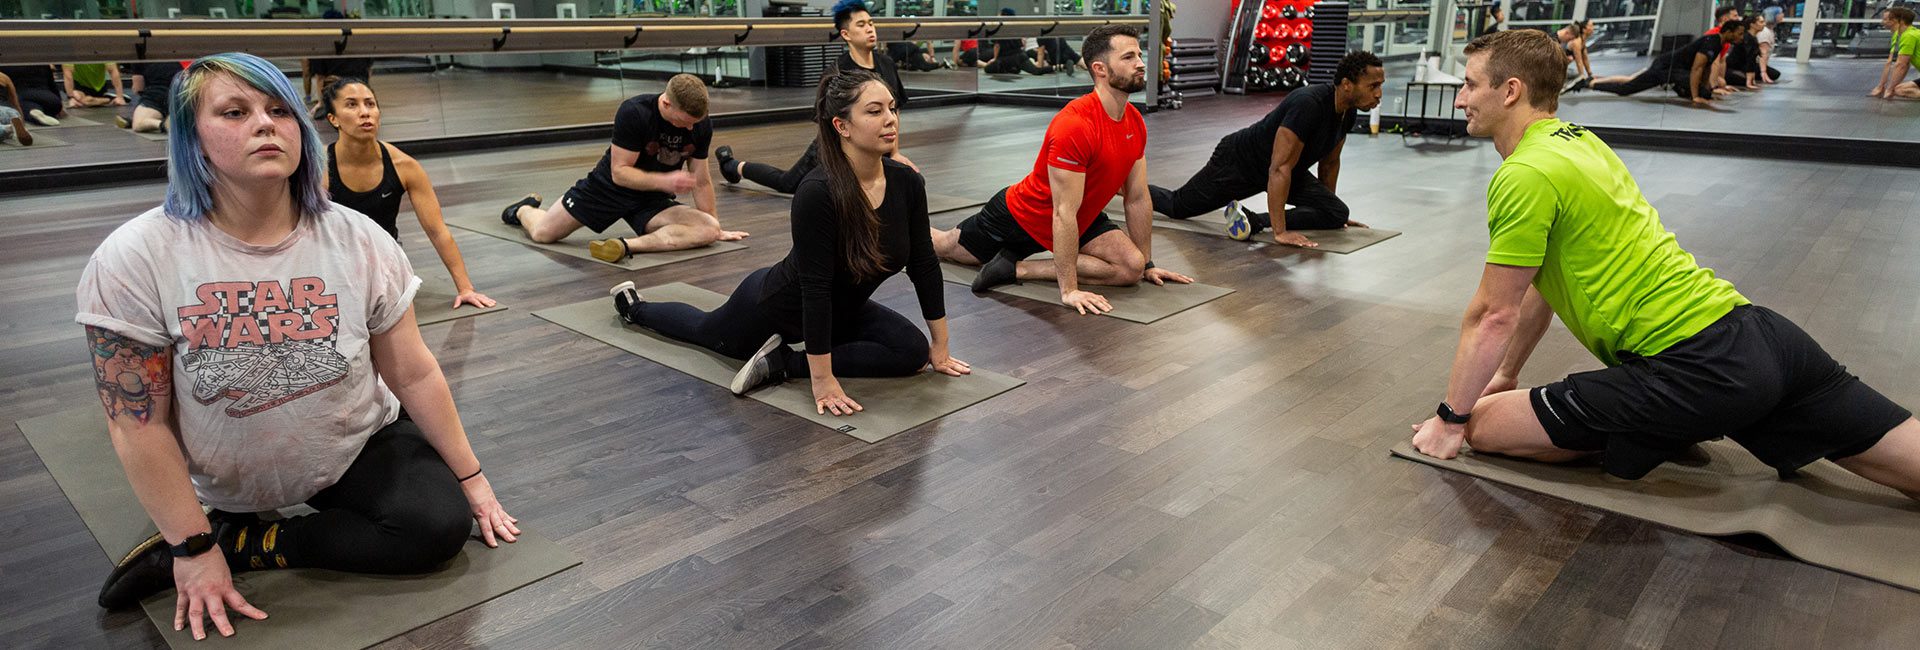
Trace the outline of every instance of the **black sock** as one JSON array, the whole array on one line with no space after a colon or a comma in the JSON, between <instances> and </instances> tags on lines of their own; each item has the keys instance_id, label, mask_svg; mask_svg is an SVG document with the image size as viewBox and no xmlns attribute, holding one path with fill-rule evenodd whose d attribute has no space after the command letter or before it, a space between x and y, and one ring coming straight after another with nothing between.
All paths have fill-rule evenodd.
<instances>
[{"instance_id":1,"label":"black sock","mask_svg":"<svg viewBox=\"0 0 1920 650\"><path fill-rule=\"evenodd\" d=\"M977 275L971 286L972 291L976 293L983 293L997 286L1017 282L1017 260L1003 250L981 266Z\"/></svg>"}]
</instances>

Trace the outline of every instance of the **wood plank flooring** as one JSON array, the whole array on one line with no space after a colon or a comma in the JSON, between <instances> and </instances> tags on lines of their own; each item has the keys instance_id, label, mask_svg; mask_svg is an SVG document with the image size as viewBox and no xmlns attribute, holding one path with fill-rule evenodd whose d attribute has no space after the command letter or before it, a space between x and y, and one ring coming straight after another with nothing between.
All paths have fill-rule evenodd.
<instances>
[{"instance_id":1,"label":"wood plank flooring","mask_svg":"<svg viewBox=\"0 0 1920 650\"><path fill-rule=\"evenodd\" d=\"M956 356L1029 382L1021 388L873 446L813 425L531 317L532 310L598 297L615 281L688 282L720 293L788 250L787 216L780 200L721 189L722 220L752 232L750 250L633 273L455 229L477 286L513 309L422 329L446 371L476 448L510 513L584 557L584 565L393 640L383 647L951 648L1901 647L1920 634L1920 595L1805 565L1748 542L1706 539L1387 457L1443 390L1461 309L1477 279L1485 246L1484 187L1499 159L1488 142L1444 145L1354 136L1339 186L1359 219L1407 234L1350 256L1288 250L1181 232L1158 233L1156 259L1238 293L1148 326L1077 315L1055 306L946 288ZM1799 321L1855 372L1898 401L1920 405L1920 267L1907 259L1920 245L1910 172L1622 150L1621 155L1684 245L1753 298ZM159 202L157 184L0 198L0 420L10 421L94 403L72 292L89 253L114 226ZM17 429L0 427L0 629L10 647L157 647L161 642L138 613L102 613L92 602L108 564ZM987 196L1029 169L1049 111L978 105L907 111L902 125L908 151L940 193ZM555 197L601 154L599 144L429 158L424 162L449 210L492 210L526 190ZM1150 176L1161 185L1179 183L1205 160L1217 138L1256 119L1274 98L1203 99L1151 117ZM740 157L784 164L798 155L810 130L790 122L717 133ZM1598 365L1559 327L1542 344L1523 380L1536 383ZM405 248L422 269L438 263L423 236L402 217ZM896 279L877 297L911 314L912 289Z\"/></svg>"}]
</instances>

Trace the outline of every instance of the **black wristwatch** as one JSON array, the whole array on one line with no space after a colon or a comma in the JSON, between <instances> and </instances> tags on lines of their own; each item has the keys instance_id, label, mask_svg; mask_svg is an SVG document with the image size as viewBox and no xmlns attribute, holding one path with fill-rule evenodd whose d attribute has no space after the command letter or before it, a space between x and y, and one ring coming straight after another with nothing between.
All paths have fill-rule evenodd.
<instances>
[{"instance_id":1,"label":"black wristwatch","mask_svg":"<svg viewBox=\"0 0 1920 650\"><path fill-rule=\"evenodd\" d=\"M1443 400L1437 408L1436 415L1443 421L1452 424L1466 424L1470 419L1470 413L1464 414L1459 414L1455 413L1448 403Z\"/></svg>"},{"instance_id":2,"label":"black wristwatch","mask_svg":"<svg viewBox=\"0 0 1920 650\"><path fill-rule=\"evenodd\" d=\"M169 551L174 558L185 558L197 556L215 548L215 541L213 535L208 532L205 532L190 536L178 544L169 545Z\"/></svg>"}]
</instances>

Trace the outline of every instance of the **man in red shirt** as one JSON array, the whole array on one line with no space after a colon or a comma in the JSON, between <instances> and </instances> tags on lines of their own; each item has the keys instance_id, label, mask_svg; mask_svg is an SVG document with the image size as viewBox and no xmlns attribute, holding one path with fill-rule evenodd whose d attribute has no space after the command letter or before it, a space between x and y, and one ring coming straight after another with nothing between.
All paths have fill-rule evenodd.
<instances>
[{"instance_id":1,"label":"man in red shirt","mask_svg":"<svg viewBox=\"0 0 1920 650\"><path fill-rule=\"evenodd\" d=\"M1082 49L1094 81L1094 91L1069 103L1051 120L1031 174L1001 192L952 231L932 230L935 249L942 260L981 268L972 288L977 292L1021 280L1051 280L1060 286L1062 302L1084 314L1109 312L1112 307L1102 295L1079 289L1081 283L1129 287L1142 281L1191 283L1190 277L1154 267L1151 261L1151 201L1146 180L1144 121L1127 96L1144 88L1146 71L1136 29L1108 24L1090 32ZM1123 232L1102 213L1114 196L1124 194L1127 229ZM1046 249L1056 255L1052 261L1021 261Z\"/></svg>"}]
</instances>

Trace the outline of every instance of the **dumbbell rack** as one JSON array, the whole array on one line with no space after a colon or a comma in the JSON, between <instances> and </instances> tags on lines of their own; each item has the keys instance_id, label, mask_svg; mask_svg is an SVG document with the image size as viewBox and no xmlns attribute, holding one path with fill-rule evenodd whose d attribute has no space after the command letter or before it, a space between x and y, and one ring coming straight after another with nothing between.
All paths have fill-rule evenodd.
<instances>
[{"instance_id":1,"label":"dumbbell rack","mask_svg":"<svg viewBox=\"0 0 1920 650\"><path fill-rule=\"evenodd\" d=\"M1172 56L1168 59L1173 77L1168 87L1179 95L1181 99L1209 96L1215 94L1215 89L1220 83L1218 42L1212 39L1172 39Z\"/></svg>"},{"instance_id":2,"label":"dumbbell rack","mask_svg":"<svg viewBox=\"0 0 1920 650\"><path fill-rule=\"evenodd\" d=\"M1311 14L1312 0L1235 0L1235 7L1228 31L1225 55L1225 71L1221 79L1221 91L1231 94L1293 89L1306 84L1306 71L1312 67L1307 45L1315 32L1308 18Z\"/></svg>"},{"instance_id":3,"label":"dumbbell rack","mask_svg":"<svg viewBox=\"0 0 1920 650\"><path fill-rule=\"evenodd\" d=\"M1324 62L1320 65L1310 67L1307 74L1308 83L1332 83L1336 70L1334 62L1338 62L1346 53L1349 19L1349 3L1339 1L1320 1L1310 8L1307 14L1313 25L1313 32L1310 42L1310 60Z\"/></svg>"}]
</instances>

